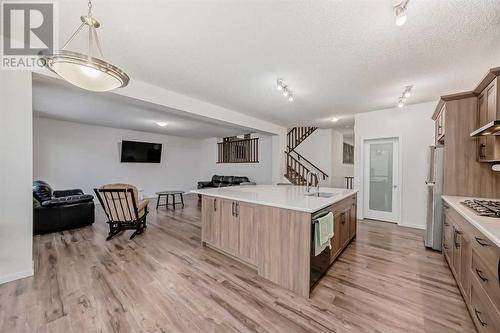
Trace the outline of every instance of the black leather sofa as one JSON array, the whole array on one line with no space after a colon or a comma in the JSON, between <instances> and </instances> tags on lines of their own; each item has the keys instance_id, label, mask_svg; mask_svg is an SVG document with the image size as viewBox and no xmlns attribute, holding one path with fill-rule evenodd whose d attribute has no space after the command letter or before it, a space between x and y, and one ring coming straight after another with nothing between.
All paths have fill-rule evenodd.
<instances>
[{"instance_id":1,"label":"black leather sofa","mask_svg":"<svg viewBox=\"0 0 500 333\"><path fill-rule=\"evenodd\" d=\"M95 209L92 195L85 195L82 190L78 189L54 191L49 184L43 181L34 181L32 186L34 210L33 219L33 231L35 235L49 233L87 226L93 224L95 219Z\"/></svg>"},{"instance_id":2,"label":"black leather sofa","mask_svg":"<svg viewBox=\"0 0 500 333\"><path fill-rule=\"evenodd\" d=\"M223 187L239 185L242 183L251 183L248 178L249 177L233 176L225 176L213 175L212 180L210 181L202 181L198 182L198 186L197 187L198 189Z\"/></svg>"}]
</instances>

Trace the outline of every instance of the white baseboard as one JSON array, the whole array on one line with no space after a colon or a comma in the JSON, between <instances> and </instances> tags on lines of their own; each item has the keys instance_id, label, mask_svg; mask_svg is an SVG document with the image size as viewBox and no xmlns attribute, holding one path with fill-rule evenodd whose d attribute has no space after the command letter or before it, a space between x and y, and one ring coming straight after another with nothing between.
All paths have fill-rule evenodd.
<instances>
[{"instance_id":1,"label":"white baseboard","mask_svg":"<svg viewBox=\"0 0 500 333\"><path fill-rule=\"evenodd\" d=\"M32 276L34 275L34 273L33 269L29 269L29 270L17 272L9 274L2 276L0 276L0 284L1 284L16 280Z\"/></svg>"},{"instance_id":2,"label":"white baseboard","mask_svg":"<svg viewBox=\"0 0 500 333\"><path fill-rule=\"evenodd\" d=\"M399 226L411 228L423 230L427 229L425 225L417 224L398 224Z\"/></svg>"}]
</instances>

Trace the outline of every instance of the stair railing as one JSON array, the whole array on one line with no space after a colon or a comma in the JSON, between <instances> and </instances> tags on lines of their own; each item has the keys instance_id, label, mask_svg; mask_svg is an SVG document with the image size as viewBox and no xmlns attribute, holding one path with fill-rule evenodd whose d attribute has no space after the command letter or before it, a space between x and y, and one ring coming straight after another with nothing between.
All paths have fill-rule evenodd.
<instances>
[{"instance_id":1,"label":"stair railing","mask_svg":"<svg viewBox=\"0 0 500 333\"><path fill-rule=\"evenodd\" d=\"M300 163L302 159L304 161L310 166L310 169L312 169L318 172L319 172L323 179L324 180L329 177L325 172L311 162L306 158L300 154L296 151L293 151L289 153L292 154L292 153L296 155L296 158ZM287 153L286 151L285 153Z\"/></svg>"}]
</instances>

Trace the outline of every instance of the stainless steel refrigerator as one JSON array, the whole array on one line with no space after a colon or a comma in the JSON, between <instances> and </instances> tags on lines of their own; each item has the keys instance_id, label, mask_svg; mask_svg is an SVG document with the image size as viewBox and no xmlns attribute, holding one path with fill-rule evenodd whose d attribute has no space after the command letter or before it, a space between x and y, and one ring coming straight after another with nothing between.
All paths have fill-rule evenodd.
<instances>
[{"instance_id":1,"label":"stainless steel refrigerator","mask_svg":"<svg viewBox=\"0 0 500 333\"><path fill-rule=\"evenodd\" d=\"M424 242L426 247L441 251L442 249L442 225L443 221L442 200L441 198L443 185L443 147L430 146L428 154L428 175L425 183L427 187L427 206L426 229L425 238Z\"/></svg>"}]
</instances>

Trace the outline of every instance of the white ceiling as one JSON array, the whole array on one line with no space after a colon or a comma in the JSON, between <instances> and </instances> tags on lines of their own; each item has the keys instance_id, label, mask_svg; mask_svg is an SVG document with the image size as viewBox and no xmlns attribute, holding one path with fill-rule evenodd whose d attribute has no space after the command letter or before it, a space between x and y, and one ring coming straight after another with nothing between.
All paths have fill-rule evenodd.
<instances>
[{"instance_id":1,"label":"white ceiling","mask_svg":"<svg viewBox=\"0 0 500 333\"><path fill-rule=\"evenodd\" d=\"M256 131L247 128L225 124L211 120L188 115L185 112L111 93L100 93L90 92L73 86L61 80L39 75L33 75L33 109L36 116L103 126L194 138L203 138L233 136ZM167 122L167 127L158 126L155 122Z\"/></svg>"},{"instance_id":2,"label":"white ceiling","mask_svg":"<svg viewBox=\"0 0 500 333\"><path fill-rule=\"evenodd\" d=\"M409 104L435 100L441 95L471 89L490 67L500 66L500 4L498 0L409 0L407 25L396 27L390 0L320 0L302 1L258 0L184 0L180 1L150 0L99 0L94 2L94 16L103 24L99 31L105 59L127 70L132 79L140 80L285 126L308 125L332 126L329 120L332 116L344 117L355 113L394 107L405 85L415 85ZM64 41L79 24L79 16L86 13L87 3L83 0L61 0L60 5L60 43ZM296 95L296 102L290 103L274 88L277 77L284 78Z\"/></svg>"}]
</instances>

